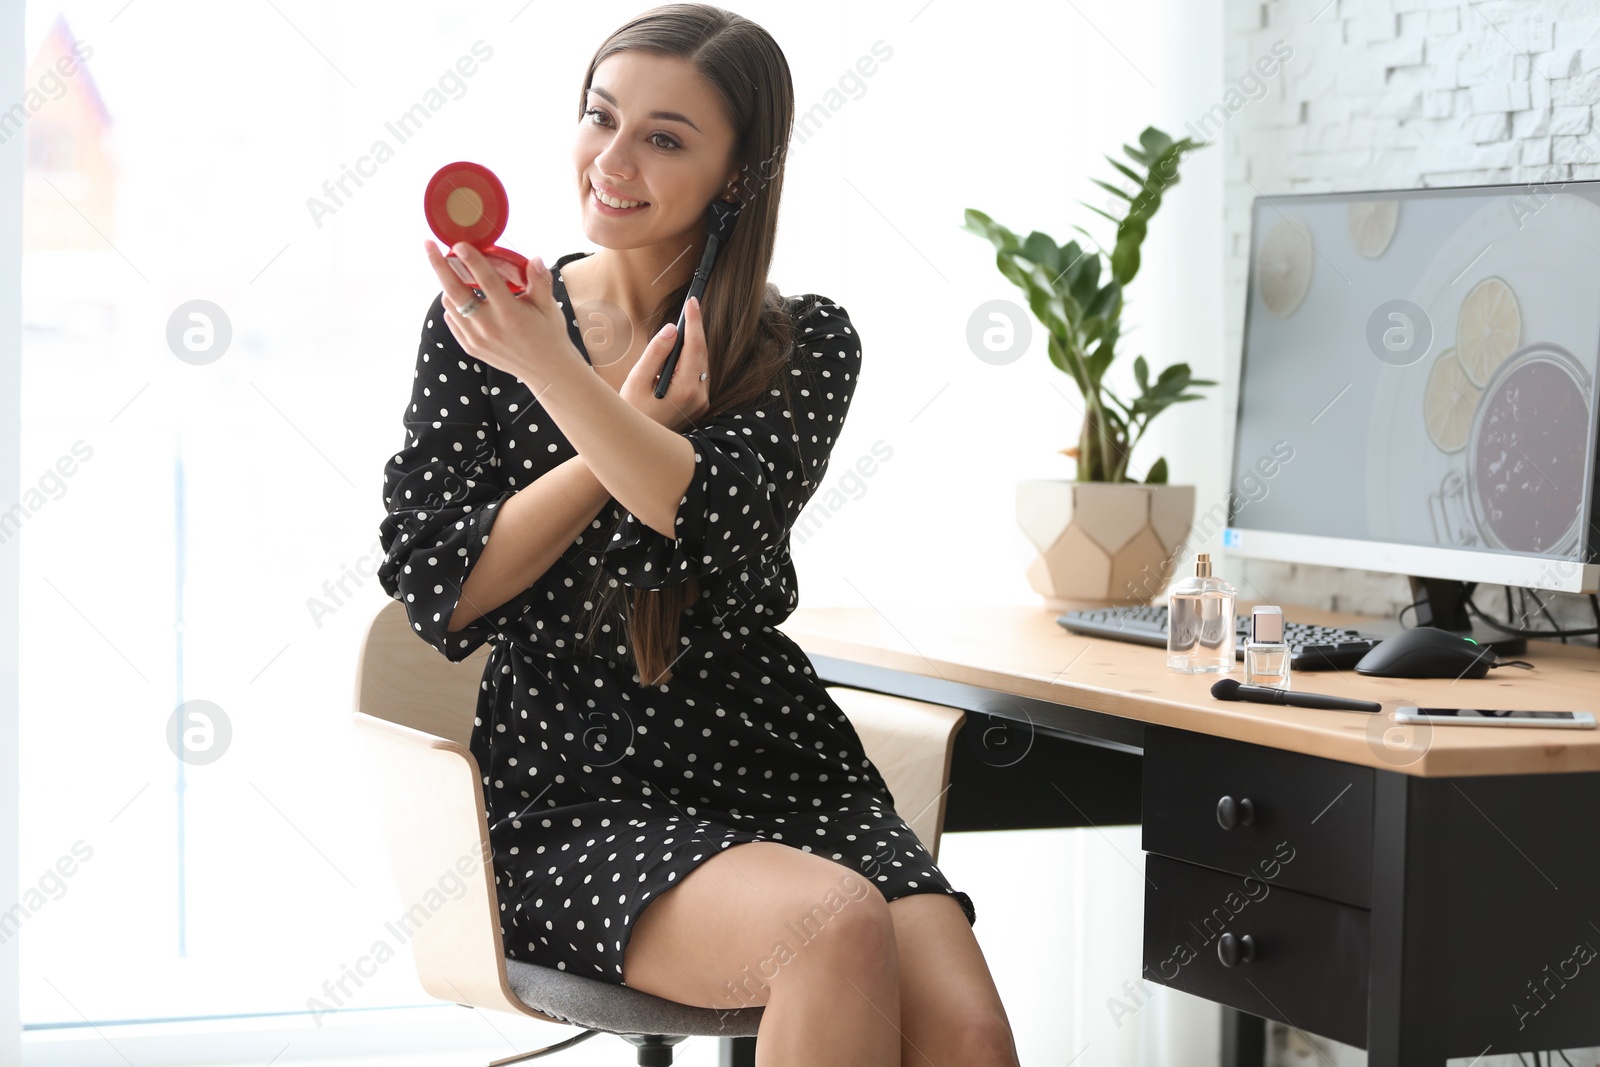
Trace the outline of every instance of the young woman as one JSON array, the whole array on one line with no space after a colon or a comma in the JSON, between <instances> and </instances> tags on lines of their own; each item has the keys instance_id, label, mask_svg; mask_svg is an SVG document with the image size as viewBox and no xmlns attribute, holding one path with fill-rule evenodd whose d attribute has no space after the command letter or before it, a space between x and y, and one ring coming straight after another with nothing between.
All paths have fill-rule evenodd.
<instances>
[{"instance_id":1,"label":"young woman","mask_svg":"<svg viewBox=\"0 0 1600 1067\"><path fill-rule=\"evenodd\" d=\"M858 381L862 346L844 307L820 294L784 297L767 281L794 107L789 69L777 44L755 23L713 6L676 3L648 11L613 33L595 53L584 81L572 164L586 236L602 250L529 265L524 296L512 297L492 262L465 244L455 250L485 296L479 301L430 241L427 254L443 289L426 314L403 447L386 465L382 581L424 640L455 662L493 638L470 745L483 774L506 954L710 1009L766 1005L758 1043L763 1064L973 1067L1017 1064L1009 1023L974 934L971 899L952 888L895 808L884 781L800 648L775 628L798 604L788 531L823 477ZM719 255L701 306L689 303L682 351L664 399L652 394L706 238L706 210L717 195L743 204L735 232Z\"/></svg>"}]
</instances>

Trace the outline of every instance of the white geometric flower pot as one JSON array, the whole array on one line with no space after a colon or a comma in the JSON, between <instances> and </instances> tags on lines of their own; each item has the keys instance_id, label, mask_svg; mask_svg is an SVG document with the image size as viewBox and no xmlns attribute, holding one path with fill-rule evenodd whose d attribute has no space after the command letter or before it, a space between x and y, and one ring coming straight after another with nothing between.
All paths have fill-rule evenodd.
<instances>
[{"instance_id":1,"label":"white geometric flower pot","mask_svg":"<svg viewBox=\"0 0 1600 1067\"><path fill-rule=\"evenodd\" d=\"M1086 607L1151 603L1164 588L1178 560L1180 546L1194 519L1195 489L1193 485L1152 485L1140 483L1098 483L1059 479L1018 480L1015 515L1032 556L1026 572L1031 587L1042 596L1048 609L1059 612Z\"/></svg>"}]
</instances>

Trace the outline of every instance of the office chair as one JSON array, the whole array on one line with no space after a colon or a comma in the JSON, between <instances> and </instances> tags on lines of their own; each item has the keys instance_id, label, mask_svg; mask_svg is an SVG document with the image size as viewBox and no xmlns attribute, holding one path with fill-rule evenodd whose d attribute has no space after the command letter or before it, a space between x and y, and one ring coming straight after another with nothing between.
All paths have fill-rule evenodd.
<instances>
[{"instance_id":1,"label":"office chair","mask_svg":"<svg viewBox=\"0 0 1600 1067\"><path fill-rule=\"evenodd\" d=\"M461 663L452 663L419 640L400 601L388 601L372 619L358 658L354 722L373 771L392 870L411 924L414 961L423 988L437 999L583 1027L585 1032L547 1047L490 1062L496 1067L553 1054L606 1031L636 1045L638 1065L672 1065L673 1046L694 1035L722 1038L722 1067L752 1067L761 1006L726 1011L682 1004L631 988L505 957L480 773L469 747L479 685L490 649L486 644ZM961 710L861 690L830 687L892 791L897 809L935 858L946 809L945 799L955 734L966 718Z\"/></svg>"}]
</instances>

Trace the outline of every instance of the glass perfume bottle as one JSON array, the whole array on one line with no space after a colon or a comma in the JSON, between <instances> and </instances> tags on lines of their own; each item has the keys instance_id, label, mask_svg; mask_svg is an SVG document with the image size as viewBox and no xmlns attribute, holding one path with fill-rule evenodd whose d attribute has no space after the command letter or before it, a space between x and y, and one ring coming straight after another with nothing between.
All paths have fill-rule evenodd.
<instances>
[{"instance_id":1,"label":"glass perfume bottle","mask_svg":"<svg viewBox=\"0 0 1600 1067\"><path fill-rule=\"evenodd\" d=\"M1230 672L1235 665L1235 588L1213 574L1209 553L1199 553L1196 558L1195 574L1175 582L1169 591L1167 667L1183 673Z\"/></svg>"},{"instance_id":2,"label":"glass perfume bottle","mask_svg":"<svg viewBox=\"0 0 1600 1067\"><path fill-rule=\"evenodd\" d=\"M1262 605L1253 608L1248 637L1244 649L1245 682L1250 685L1290 689L1290 651L1285 639L1285 623L1281 607Z\"/></svg>"}]
</instances>

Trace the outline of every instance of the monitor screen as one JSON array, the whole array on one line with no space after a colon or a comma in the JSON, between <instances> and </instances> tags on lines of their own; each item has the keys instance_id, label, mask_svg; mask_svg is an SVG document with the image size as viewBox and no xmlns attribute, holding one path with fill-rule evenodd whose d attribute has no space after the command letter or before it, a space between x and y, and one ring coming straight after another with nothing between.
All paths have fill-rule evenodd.
<instances>
[{"instance_id":1,"label":"monitor screen","mask_svg":"<svg viewBox=\"0 0 1600 1067\"><path fill-rule=\"evenodd\" d=\"M1594 560L1597 354L1600 350L1600 182L1259 197L1253 202L1250 267L1226 547L1249 555L1253 541L1272 545L1269 556L1359 566L1362 555L1327 558L1328 539L1403 550L1372 558L1405 561L1410 573L1474 580L1504 580L1505 567L1474 566L1469 555L1587 563ZM1572 588L1568 580L1537 583Z\"/></svg>"}]
</instances>

